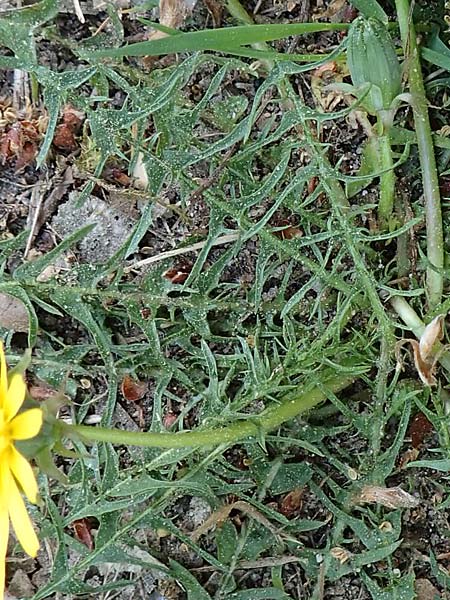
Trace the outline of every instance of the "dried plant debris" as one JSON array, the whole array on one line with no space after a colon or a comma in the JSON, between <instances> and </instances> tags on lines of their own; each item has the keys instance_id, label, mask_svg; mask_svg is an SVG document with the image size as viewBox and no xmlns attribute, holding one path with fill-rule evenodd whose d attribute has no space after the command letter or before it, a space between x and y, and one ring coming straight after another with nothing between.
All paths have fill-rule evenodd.
<instances>
[{"instance_id":1,"label":"dried plant debris","mask_svg":"<svg viewBox=\"0 0 450 600\"><path fill-rule=\"evenodd\" d=\"M444 315L438 315L427 325L419 341L412 339L405 339L398 342L396 349L398 363L398 367L401 367L401 360L399 356L400 347L407 343L411 344L414 356L414 363L421 380L426 386L435 386L437 382L435 375L436 368L439 358L442 354L443 348L440 342L443 338L444 334Z\"/></svg>"},{"instance_id":2,"label":"dried plant debris","mask_svg":"<svg viewBox=\"0 0 450 600\"><path fill-rule=\"evenodd\" d=\"M399 487L394 487L390 488L372 485L366 485L353 498L354 504L363 504L367 503L374 504L378 504L387 508L393 509L404 508L411 508L416 507L419 503L418 499Z\"/></svg>"}]
</instances>

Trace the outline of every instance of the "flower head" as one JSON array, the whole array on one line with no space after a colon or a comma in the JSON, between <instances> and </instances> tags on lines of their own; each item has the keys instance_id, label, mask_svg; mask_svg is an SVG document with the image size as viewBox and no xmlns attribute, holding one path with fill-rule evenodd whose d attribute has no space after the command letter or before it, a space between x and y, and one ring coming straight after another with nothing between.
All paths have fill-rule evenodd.
<instances>
[{"instance_id":1,"label":"flower head","mask_svg":"<svg viewBox=\"0 0 450 600\"><path fill-rule=\"evenodd\" d=\"M42 425L42 411L38 407L18 413L25 399L26 387L23 376L18 373L14 374L8 379L6 362L3 345L0 341L0 600L3 600L3 592L5 585L5 565L10 521L19 542L26 553L34 558L38 550L39 543L28 514L21 493L22 491L31 503L36 503L38 490L36 480L30 464L14 446L14 441L28 439L36 436Z\"/></svg>"}]
</instances>

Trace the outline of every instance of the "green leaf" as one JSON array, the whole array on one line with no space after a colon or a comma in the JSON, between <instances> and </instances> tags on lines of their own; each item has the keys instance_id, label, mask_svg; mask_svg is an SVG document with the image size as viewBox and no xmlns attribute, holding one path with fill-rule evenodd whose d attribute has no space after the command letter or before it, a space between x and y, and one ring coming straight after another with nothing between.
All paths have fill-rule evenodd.
<instances>
[{"instance_id":1,"label":"green leaf","mask_svg":"<svg viewBox=\"0 0 450 600\"><path fill-rule=\"evenodd\" d=\"M228 564L232 562L235 555L238 542L238 536L235 525L229 520L225 520L216 530L215 542L217 546L217 552L218 560L223 564Z\"/></svg>"},{"instance_id":2,"label":"green leaf","mask_svg":"<svg viewBox=\"0 0 450 600\"><path fill-rule=\"evenodd\" d=\"M351 558L351 565L356 569L358 569L365 565L376 563L385 559L394 553L397 548L402 544L402 539L397 541L380 547L365 551L360 554L356 555Z\"/></svg>"},{"instance_id":3,"label":"green leaf","mask_svg":"<svg viewBox=\"0 0 450 600\"><path fill-rule=\"evenodd\" d=\"M380 481L384 481L393 471L408 428L411 409L411 396L406 388L404 391L405 400L403 405L401 418L398 427L395 439L392 444L382 455L377 462L376 470L374 472L375 477Z\"/></svg>"},{"instance_id":4,"label":"green leaf","mask_svg":"<svg viewBox=\"0 0 450 600\"><path fill-rule=\"evenodd\" d=\"M101 489L103 493L112 488L116 484L119 477L119 459L117 453L114 448L111 444L106 444L103 446L104 460L105 458L102 480L101 485Z\"/></svg>"},{"instance_id":5,"label":"green leaf","mask_svg":"<svg viewBox=\"0 0 450 600\"><path fill-rule=\"evenodd\" d=\"M212 600L210 596L203 587L190 572L174 560L170 560L169 565L170 563L171 572L174 578L178 580L182 585L187 593L187 600Z\"/></svg>"},{"instance_id":6,"label":"green leaf","mask_svg":"<svg viewBox=\"0 0 450 600\"><path fill-rule=\"evenodd\" d=\"M429 460L425 460L413 461L407 464L408 468L428 468L436 470L442 472L450 472L450 459L431 459Z\"/></svg>"},{"instance_id":7,"label":"green leaf","mask_svg":"<svg viewBox=\"0 0 450 600\"><path fill-rule=\"evenodd\" d=\"M38 319L32 303L25 289L13 282L0 283L0 291L21 300L25 307L28 315L29 321L28 342L30 349L34 346L36 342L38 327Z\"/></svg>"},{"instance_id":8,"label":"green leaf","mask_svg":"<svg viewBox=\"0 0 450 600\"><path fill-rule=\"evenodd\" d=\"M100 150L103 156L119 153L118 140L119 133L123 130L128 130L132 124L145 116L148 113L144 110L132 112L126 106L119 110L100 107L96 110L90 112L89 123L93 139Z\"/></svg>"},{"instance_id":9,"label":"green leaf","mask_svg":"<svg viewBox=\"0 0 450 600\"><path fill-rule=\"evenodd\" d=\"M373 136L367 139L362 146L361 163L360 167L356 174L358 177L367 176L367 179L351 180L346 182L346 194L349 199L353 197L371 184L374 176L382 170L377 137Z\"/></svg>"},{"instance_id":10,"label":"green leaf","mask_svg":"<svg viewBox=\"0 0 450 600\"><path fill-rule=\"evenodd\" d=\"M412 598L417 598L414 584L415 578L414 573L410 573L397 580L391 585L383 589L363 571L361 571L361 578L370 594L373 600L408 600ZM431 598L425 600L435 600Z\"/></svg>"},{"instance_id":11,"label":"green leaf","mask_svg":"<svg viewBox=\"0 0 450 600\"><path fill-rule=\"evenodd\" d=\"M415 132L402 127L397 126L393 126L390 131L391 140L393 144L417 144L417 138ZM450 138L435 134L433 134L433 141L435 146L446 149L450 149Z\"/></svg>"},{"instance_id":12,"label":"green leaf","mask_svg":"<svg viewBox=\"0 0 450 600\"><path fill-rule=\"evenodd\" d=\"M360 17L352 22L349 32L347 50L347 61L353 85L358 89L368 89L367 95L360 101L372 114L382 110L389 110L394 100L401 92L402 78L402 70L394 44L386 26L376 19Z\"/></svg>"},{"instance_id":13,"label":"green leaf","mask_svg":"<svg viewBox=\"0 0 450 600\"><path fill-rule=\"evenodd\" d=\"M208 50L225 51L239 49L240 46L263 42L273 41L293 35L308 34L321 31L330 31L347 29L348 25L336 23L297 23L282 25L276 24L229 27L220 29L195 31L150 41L131 44L119 49L107 49L86 54L89 58L106 57L145 56L153 56L190 51Z\"/></svg>"},{"instance_id":14,"label":"green leaf","mask_svg":"<svg viewBox=\"0 0 450 600\"><path fill-rule=\"evenodd\" d=\"M25 263L17 268L14 272L13 277L18 281L24 281L24 280L37 277L45 268L54 263L55 260L76 243L82 239L95 227L95 223L84 226L77 230L66 238L57 246L34 261Z\"/></svg>"},{"instance_id":15,"label":"green leaf","mask_svg":"<svg viewBox=\"0 0 450 600\"><path fill-rule=\"evenodd\" d=\"M65 313L70 315L84 325L91 334L100 354L107 365L112 367L111 348L111 342L104 330L95 319L89 307L80 296L77 290L69 287L65 288L55 288L52 293L52 299Z\"/></svg>"},{"instance_id":16,"label":"green leaf","mask_svg":"<svg viewBox=\"0 0 450 600\"><path fill-rule=\"evenodd\" d=\"M272 587L268 587L264 589L256 588L243 591L235 592L227 596L227 600L292 600L292 597L284 592L284 591L277 588Z\"/></svg>"},{"instance_id":17,"label":"green leaf","mask_svg":"<svg viewBox=\"0 0 450 600\"><path fill-rule=\"evenodd\" d=\"M52 565L52 580L56 580L65 574L68 569L68 558L66 552L66 547L64 541L64 526L58 509L50 497L48 495L46 501L46 506L52 522L58 543L56 552L53 556Z\"/></svg>"},{"instance_id":18,"label":"green leaf","mask_svg":"<svg viewBox=\"0 0 450 600\"><path fill-rule=\"evenodd\" d=\"M25 64L28 68L36 63L36 59L35 44L33 34L34 29L51 19L58 13L58 5L57 0L43 0L33 5L20 9L2 12L0 16L0 44L9 48L14 52L16 59ZM7 66L8 57L3 58L2 62Z\"/></svg>"},{"instance_id":19,"label":"green leaf","mask_svg":"<svg viewBox=\"0 0 450 600\"><path fill-rule=\"evenodd\" d=\"M43 24L58 14L58 4L57 0L43 0L23 8L6 11L1 13L1 18L6 20L11 24L19 24L34 29Z\"/></svg>"},{"instance_id":20,"label":"green leaf","mask_svg":"<svg viewBox=\"0 0 450 600\"><path fill-rule=\"evenodd\" d=\"M131 233L124 243L106 263L104 269L102 269L103 273L117 269L117 265L124 261L129 255L137 251L140 241L148 231L153 221L153 210L154 206L151 202L147 202L142 211L141 217Z\"/></svg>"},{"instance_id":21,"label":"green leaf","mask_svg":"<svg viewBox=\"0 0 450 600\"><path fill-rule=\"evenodd\" d=\"M41 167L44 162L51 145L54 135L59 115L60 108L65 99L64 97L64 93L54 90L51 86L45 84L43 94L44 104L49 114L49 118L44 140L39 151L36 161L37 167Z\"/></svg>"},{"instance_id":22,"label":"green leaf","mask_svg":"<svg viewBox=\"0 0 450 600\"><path fill-rule=\"evenodd\" d=\"M384 23L388 23L388 17L386 13L377 0L349 0L352 5L356 8L367 18L371 17L379 20Z\"/></svg>"},{"instance_id":23,"label":"green leaf","mask_svg":"<svg viewBox=\"0 0 450 600\"><path fill-rule=\"evenodd\" d=\"M215 497L209 487L202 484L198 484L187 479L185 480L170 481L153 478L147 475L143 476L121 482L108 491L108 495L113 497L132 496L138 496L149 492L153 493L165 489L180 489L195 495L203 496L207 497L214 502Z\"/></svg>"},{"instance_id":24,"label":"green leaf","mask_svg":"<svg viewBox=\"0 0 450 600\"><path fill-rule=\"evenodd\" d=\"M444 42L440 39L438 34L436 33L430 37L427 47L421 48L421 55L425 60L450 72L450 50Z\"/></svg>"},{"instance_id":25,"label":"green leaf","mask_svg":"<svg viewBox=\"0 0 450 600\"><path fill-rule=\"evenodd\" d=\"M62 73L55 73L47 69L41 67L35 70L37 77L43 88L44 103L49 114L49 121L47 125L46 134L38 155L36 159L38 168L42 165L48 153L54 134L59 116L60 107L66 100L69 92L77 88L93 76L96 71L96 67L84 68L78 70L66 71Z\"/></svg>"},{"instance_id":26,"label":"green leaf","mask_svg":"<svg viewBox=\"0 0 450 600\"><path fill-rule=\"evenodd\" d=\"M431 571L434 576L441 587L447 591L450 587L450 576L448 573L447 569L443 568L438 562L434 553L430 551L430 561ZM440 600L439 596L438 598L428 599L431 600Z\"/></svg>"}]
</instances>

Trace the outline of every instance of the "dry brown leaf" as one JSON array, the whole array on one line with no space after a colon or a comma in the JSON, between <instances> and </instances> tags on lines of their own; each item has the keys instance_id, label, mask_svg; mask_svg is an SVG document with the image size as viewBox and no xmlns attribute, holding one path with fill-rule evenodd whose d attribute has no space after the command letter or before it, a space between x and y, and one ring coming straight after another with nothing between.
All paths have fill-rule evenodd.
<instances>
[{"instance_id":1,"label":"dry brown leaf","mask_svg":"<svg viewBox=\"0 0 450 600\"><path fill-rule=\"evenodd\" d=\"M288 493L282 500L280 506L280 511L285 517L289 518L298 513L301 509L303 501L304 492L304 488L296 488Z\"/></svg>"},{"instance_id":2,"label":"dry brown leaf","mask_svg":"<svg viewBox=\"0 0 450 600\"><path fill-rule=\"evenodd\" d=\"M227 505L225 505L210 515L207 520L190 535L193 541L197 540L211 529L224 522L233 510L238 510L247 513L253 518L261 523L272 532L276 534L276 530L270 522L258 511L252 506L246 502L242 501L238 501Z\"/></svg>"},{"instance_id":3,"label":"dry brown leaf","mask_svg":"<svg viewBox=\"0 0 450 600\"><path fill-rule=\"evenodd\" d=\"M31 397L35 400L40 402L44 402L50 398L61 397L61 391L54 388L45 382L38 379L35 384L28 386L28 391Z\"/></svg>"},{"instance_id":4,"label":"dry brown leaf","mask_svg":"<svg viewBox=\"0 0 450 600\"><path fill-rule=\"evenodd\" d=\"M407 339L401 340L397 343L396 350L398 365L402 365L399 356L399 351L400 347L409 342L413 348L414 360L415 366L422 382L427 386L433 386L437 384L435 373L438 360L442 351L442 347L439 343L444 334L444 315L437 315L426 327L418 342L412 339Z\"/></svg>"},{"instance_id":5,"label":"dry brown leaf","mask_svg":"<svg viewBox=\"0 0 450 600\"><path fill-rule=\"evenodd\" d=\"M391 522L389 521L383 521L379 526L379 530L384 533L390 533L393 531L393 527Z\"/></svg>"},{"instance_id":6,"label":"dry brown leaf","mask_svg":"<svg viewBox=\"0 0 450 600\"><path fill-rule=\"evenodd\" d=\"M160 0L159 2L160 24L170 28L177 29L181 27L186 19L191 13L195 5L195 1L193 2L189 0ZM153 40L165 37L169 35L159 30L153 30L147 38L149 40Z\"/></svg>"},{"instance_id":7,"label":"dry brown leaf","mask_svg":"<svg viewBox=\"0 0 450 600\"><path fill-rule=\"evenodd\" d=\"M342 83L343 79L348 73L346 69L333 60L313 70L311 77L311 91L317 108L322 112L328 112L333 111L340 102L345 99L345 95L340 91L336 85Z\"/></svg>"},{"instance_id":8,"label":"dry brown leaf","mask_svg":"<svg viewBox=\"0 0 450 600\"><path fill-rule=\"evenodd\" d=\"M176 264L173 268L169 269L162 274L162 276L170 281L175 284L182 284L187 280L192 269L192 265L185 263L181 263Z\"/></svg>"},{"instance_id":9,"label":"dry brown leaf","mask_svg":"<svg viewBox=\"0 0 450 600\"><path fill-rule=\"evenodd\" d=\"M8 590L5 597L5 600L19 600L19 598L28 598L32 596L35 592L35 588L30 580L29 575L23 569L17 568L19 569L15 569L11 580L8 586Z\"/></svg>"},{"instance_id":10,"label":"dry brown leaf","mask_svg":"<svg viewBox=\"0 0 450 600\"><path fill-rule=\"evenodd\" d=\"M122 380L121 387L121 392L126 400L132 402L136 402L143 398L148 388L147 383L139 381L132 379L129 375L125 375L124 379Z\"/></svg>"},{"instance_id":11,"label":"dry brown leaf","mask_svg":"<svg viewBox=\"0 0 450 600\"><path fill-rule=\"evenodd\" d=\"M327 3L326 9L319 11L313 15L313 19L315 20L324 19L322 18L332 19L344 11L347 7L347 0L333 0L329 3Z\"/></svg>"},{"instance_id":12,"label":"dry brown leaf","mask_svg":"<svg viewBox=\"0 0 450 600\"><path fill-rule=\"evenodd\" d=\"M163 420L163 425L166 429L170 429L174 423L175 423L179 416L172 412L169 412L164 415Z\"/></svg>"},{"instance_id":13,"label":"dry brown leaf","mask_svg":"<svg viewBox=\"0 0 450 600\"><path fill-rule=\"evenodd\" d=\"M335 548L331 548L330 553L332 557L336 559L342 564L343 564L349 560L351 556L351 553L347 550L341 547L333 547Z\"/></svg>"},{"instance_id":14,"label":"dry brown leaf","mask_svg":"<svg viewBox=\"0 0 450 600\"><path fill-rule=\"evenodd\" d=\"M84 518L72 522L72 526L74 530L76 539L86 546L91 552L94 548L94 544L93 537L91 531L92 527L88 519Z\"/></svg>"},{"instance_id":15,"label":"dry brown leaf","mask_svg":"<svg viewBox=\"0 0 450 600\"><path fill-rule=\"evenodd\" d=\"M421 380L426 386L433 386L437 384L437 381L434 374L436 367L436 361L430 362L424 360L420 352L420 344L415 340L409 340L409 341L413 349L414 359L415 366Z\"/></svg>"},{"instance_id":16,"label":"dry brown leaf","mask_svg":"<svg viewBox=\"0 0 450 600\"><path fill-rule=\"evenodd\" d=\"M0 137L0 163L3 164L10 161L15 161L15 170L18 171L22 169L33 161L38 151L38 143L46 129L46 125L42 119L36 119L31 121L27 120L16 121L8 128L4 131Z\"/></svg>"},{"instance_id":17,"label":"dry brown leaf","mask_svg":"<svg viewBox=\"0 0 450 600\"><path fill-rule=\"evenodd\" d=\"M296 539L278 530L263 514L250 504L244 501L237 501L224 506L211 514L206 521L191 534L191 538L194 542L211 529L224 522L233 510L237 510L246 514L261 524L267 529L278 539L282 538L297 543Z\"/></svg>"},{"instance_id":18,"label":"dry brown leaf","mask_svg":"<svg viewBox=\"0 0 450 600\"><path fill-rule=\"evenodd\" d=\"M442 340L444 333L443 325L444 323L444 315L438 315L427 325L420 339L419 345L421 357L426 360L434 354L437 352L433 353L433 349L437 341Z\"/></svg>"},{"instance_id":19,"label":"dry brown leaf","mask_svg":"<svg viewBox=\"0 0 450 600\"><path fill-rule=\"evenodd\" d=\"M144 161L144 154L141 152L139 152L137 157L133 171L133 181L134 187L140 190L146 190L148 186L149 180L147 172Z\"/></svg>"},{"instance_id":20,"label":"dry brown leaf","mask_svg":"<svg viewBox=\"0 0 450 600\"><path fill-rule=\"evenodd\" d=\"M404 508L411 508L415 507L419 504L419 500L399 487L386 488L386 487L367 485L362 488L359 493L353 499L354 504L367 503L372 503L381 505L391 509Z\"/></svg>"},{"instance_id":21,"label":"dry brown leaf","mask_svg":"<svg viewBox=\"0 0 450 600\"><path fill-rule=\"evenodd\" d=\"M55 134L52 142L55 147L61 150L68 152L72 152L76 150L78 146L74 133L71 128L67 125L63 123L56 127Z\"/></svg>"},{"instance_id":22,"label":"dry brown leaf","mask_svg":"<svg viewBox=\"0 0 450 600\"><path fill-rule=\"evenodd\" d=\"M399 460L398 465L399 469L403 469L411 462L417 459L419 455L419 451L418 448L410 448L403 453Z\"/></svg>"},{"instance_id":23,"label":"dry brown leaf","mask_svg":"<svg viewBox=\"0 0 450 600\"><path fill-rule=\"evenodd\" d=\"M215 28L220 27L221 25L224 6L222 2L215 0L203 0L205 5L213 20L213 24Z\"/></svg>"},{"instance_id":24,"label":"dry brown leaf","mask_svg":"<svg viewBox=\"0 0 450 600\"><path fill-rule=\"evenodd\" d=\"M0 293L0 327L17 332L27 332L29 328L29 316L26 308L23 302L15 297L4 293Z\"/></svg>"},{"instance_id":25,"label":"dry brown leaf","mask_svg":"<svg viewBox=\"0 0 450 600\"><path fill-rule=\"evenodd\" d=\"M55 147L63 151L72 152L76 150L79 146L75 136L80 132L84 117L84 113L75 109L71 105L66 105L63 110L62 121L56 128L54 137L52 142Z\"/></svg>"}]
</instances>

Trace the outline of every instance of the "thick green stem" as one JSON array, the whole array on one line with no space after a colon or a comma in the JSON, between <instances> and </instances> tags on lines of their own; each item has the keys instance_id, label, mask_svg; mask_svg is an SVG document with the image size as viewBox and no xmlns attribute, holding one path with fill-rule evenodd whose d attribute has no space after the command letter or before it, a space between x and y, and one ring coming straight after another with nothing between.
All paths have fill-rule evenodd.
<instances>
[{"instance_id":1,"label":"thick green stem","mask_svg":"<svg viewBox=\"0 0 450 600\"><path fill-rule=\"evenodd\" d=\"M263 434L278 427L285 422L312 408L326 399L326 394L322 387L316 387L304 392L289 393L281 403L270 406L260 414L224 427L175 433L144 433L90 426L62 424L62 433L64 437L89 441L107 442L119 445L127 445L147 447L178 448L208 446L213 446L230 443L247 438L258 438ZM349 386L357 377L347 374L341 374L333 377L324 382L324 387L335 393Z\"/></svg>"},{"instance_id":2,"label":"thick green stem","mask_svg":"<svg viewBox=\"0 0 450 600\"><path fill-rule=\"evenodd\" d=\"M427 234L427 255L430 265L427 270L427 293L430 306L433 307L440 303L443 289L443 278L442 274L444 263L442 215L438 176L427 106L427 100L423 80L419 52L414 25L411 18L409 0L396 0L396 8L405 55L406 70L408 77L412 102L422 175Z\"/></svg>"},{"instance_id":3,"label":"thick green stem","mask_svg":"<svg viewBox=\"0 0 450 600\"><path fill-rule=\"evenodd\" d=\"M388 230L393 210L395 194L395 181L394 164L390 140L388 133L378 137L378 144L380 155L381 168L384 171L380 177L380 197L378 209L378 213L380 229L384 230Z\"/></svg>"}]
</instances>

